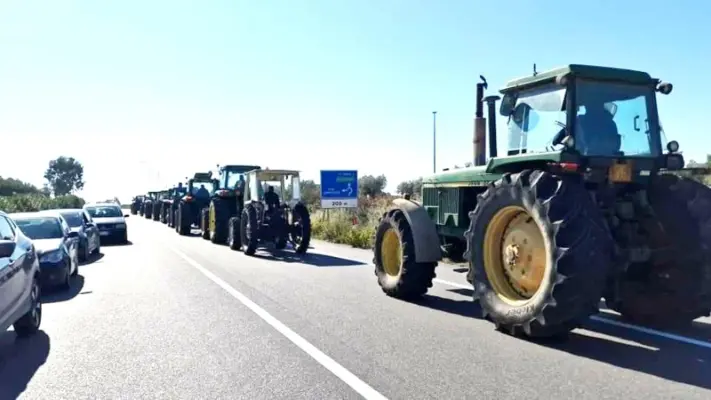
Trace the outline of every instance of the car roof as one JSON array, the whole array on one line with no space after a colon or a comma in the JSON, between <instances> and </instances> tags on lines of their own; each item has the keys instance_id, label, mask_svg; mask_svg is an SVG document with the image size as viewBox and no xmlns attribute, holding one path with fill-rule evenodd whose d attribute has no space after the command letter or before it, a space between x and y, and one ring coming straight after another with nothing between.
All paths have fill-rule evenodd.
<instances>
[{"instance_id":1,"label":"car roof","mask_svg":"<svg viewBox=\"0 0 711 400\"><path fill-rule=\"evenodd\" d=\"M83 213L84 211L83 209L79 208L74 208L70 209L57 209L47 210L47 212L48 212L61 213L59 214L72 212L75 213Z\"/></svg>"},{"instance_id":2,"label":"car roof","mask_svg":"<svg viewBox=\"0 0 711 400\"><path fill-rule=\"evenodd\" d=\"M40 211L38 212L28 212L12 213L8 215L13 219L26 219L24 220L31 219L48 218L63 219L58 213L56 213L49 211Z\"/></svg>"},{"instance_id":3,"label":"car roof","mask_svg":"<svg viewBox=\"0 0 711 400\"><path fill-rule=\"evenodd\" d=\"M120 208L120 206L118 204L114 203L96 203L92 204L88 204L84 206L84 208L95 207L116 207Z\"/></svg>"}]
</instances>

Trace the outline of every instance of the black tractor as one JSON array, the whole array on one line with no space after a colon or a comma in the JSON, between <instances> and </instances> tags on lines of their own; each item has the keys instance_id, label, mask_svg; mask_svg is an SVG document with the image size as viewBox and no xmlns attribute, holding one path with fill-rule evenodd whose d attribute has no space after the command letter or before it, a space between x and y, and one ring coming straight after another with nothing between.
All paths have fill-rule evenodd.
<instances>
[{"instance_id":1,"label":"black tractor","mask_svg":"<svg viewBox=\"0 0 711 400\"><path fill-rule=\"evenodd\" d=\"M144 196L135 196L133 199L131 204L130 211L132 215L136 215L140 213L142 209L143 197Z\"/></svg>"},{"instance_id":2,"label":"black tractor","mask_svg":"<svg viewBox=\"0 0 711 400\"><path fill-rule=\"evenodd\" d=\"M156 193L156 197L152 205L152 219L155 221L161 221L161 216L163 205L163 201L168 195L168 190L163 190Z\"/></svg>"},{"instance_id":3,"label":"black tractor","mask_svg":"<svg viewBox=\"0 0 711 400\"><path fill-rule=\"evenodd\" d=\"M200 215L201 229L201 235L204 239L208 239L215 243L225 243L227 239L229 222L230 218L240 215L244 203L245 173L249 171L260 169L262 167L250 165L226 165L218 168L218 181L217 188L210 200L209 206L206 210L202 210Z\"/></svg>"},{"instance_id":4,"label":"black tractor","mask_svg":"<svg viewBox=\"0 0 711 400\"><path fill-rule=\"evenodd\" d=\"M144 198L142 209L142 215L147 219L152 219L153 217L154 204L156 201L158 192L150 191Z\"/></svg>"},{"instance_id":5,"label":"black tractor","mask_svg":"<svg viewBox=\"0 0 711 400\"><path fill-rule=\"evenodd\" d=\"M299 172L292 170L277 170L261 169L250 171L246 177L246 188L244 198L244 205L240 214L230 218L228 229L228 246L234 250L241 250L247 255L254 255L258 247L271 242L276 250L285 249L289 243L297 254L304 254L309 248L311 229L310 215L308 209L300 200L300 185Z\"/></svg>"},{"instance_id":6,"label":"black tractor","mask_svg":"<svg viewBox=\"0 0 711 400\"><path fill-rule=\"evenodd\" d=\"M188 235L194 225L200 228L200 217L205 209L206 216L209 211L210 198L214 195L219 182L218 180L212 178L212 172L198 172L188 181L186 193L173 203L176 205L174 214L175 226L175 230L181 235Z\"/></svg>"}]
</instances>

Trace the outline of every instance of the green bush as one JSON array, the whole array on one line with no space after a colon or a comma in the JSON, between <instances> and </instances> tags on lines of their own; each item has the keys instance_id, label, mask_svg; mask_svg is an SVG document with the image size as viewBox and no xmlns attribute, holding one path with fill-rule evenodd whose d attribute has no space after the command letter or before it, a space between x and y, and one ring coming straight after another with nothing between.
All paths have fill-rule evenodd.
<instances>
[{"instance_id":1,"label":"green bush","mask_svg":"<svg viewBox=\"0 0 711 400\"><path fill-rule=\"evenodd\" d=\"M347 244L357 248L372 249L375 230L380 218L390 205L392 198L383 196L373 199L363 197L359 199L359 208L353 209L315 210L312 216L312 234L314 238L340 244ZM354 218L358 219L354 225Z\"/></svg>"},{"instance_id":2,"label":"green bush","mask_svg":"<svg viewBox=\"0 0 711 400\"><path fill-rule=\"evenodd\" d=\"M54 198L38 194L29 194L27 195L17 195L0 197L0 210L8 213L25 212L30 212L53 209L81 208L86 203L83 199L74 195L59 196Z\"/></svg>"}]
</instances>

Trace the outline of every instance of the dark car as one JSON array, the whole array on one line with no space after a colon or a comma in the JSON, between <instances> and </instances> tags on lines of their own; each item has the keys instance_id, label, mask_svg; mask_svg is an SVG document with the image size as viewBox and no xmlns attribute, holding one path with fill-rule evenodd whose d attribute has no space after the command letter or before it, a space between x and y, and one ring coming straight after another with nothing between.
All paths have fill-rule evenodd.
<instances>
[{"instance_id":1,"label":"dark car","mask_svg":"<svg viewBox=\"0 0 711 400\"><path fill-rule=\"evenodd\" d=\"M60 286L65 289L71 288L72 277L78 275L78 241L80 235L76 232L72 232L65 220L59 214L38 212L34 213L11 214L10 216L25 235L30 238L33 242L39 258L41 280L42 286Z\"/></svg>"},{"instance_id":2,"label":"dark car","mask_svg":"<svg viewBox=\"0 0 711 400\"><path fill-rule=\"evenodd\" d=\"M84 208L89 214L98 227L100 236L109 239L123 243L128 243L126 219L129 215L124 213L120 206L114 203L102 203L98 204L85 205Z\"/></svg>"},{"instance_id":3,"label":"dark car","mask_svg":"<svg viewBox=\"0 0 711 400\"><path fill-rule=\"evenodd\" d=\"M86 210L80 209L62 209L60 210L49 210L55 212L62 216L69 226L71 231L76 231L79 235L79 247L78 249L80 261L86 261L90 258L92 254L100 254L100 237L98 228Z\"/></svg>"},{"instance_id":4,"label":"dark car","mask_svg":"<svg viewBox=\"0 0 711 400\"><path fill-rule=\"evenodd\" d=\"M4 332L12 325L16 334L21 337L31 335L37 332L40 328L42 309L40 298L40 277L39 258L32 242L5 213L0 211L0 332Z\"/></svg>"}]
</instances>

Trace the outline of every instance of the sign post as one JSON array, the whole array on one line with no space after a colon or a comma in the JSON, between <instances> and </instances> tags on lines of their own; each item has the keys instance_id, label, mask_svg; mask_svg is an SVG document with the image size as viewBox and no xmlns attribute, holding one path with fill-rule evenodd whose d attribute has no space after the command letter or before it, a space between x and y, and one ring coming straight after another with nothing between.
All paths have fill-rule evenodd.
<instances>
[{"instance_id":1,"label":"sign post","mask_svg":"<svg viewBox=\"0 0 711 400\"><path fill-rule=\"evenodd\" d=\"M338 208L356 208L358 205L358 175L356 170L323 170L320 172L321 182L321 208L325 209Z\"/></svg>"}]
</instances>

